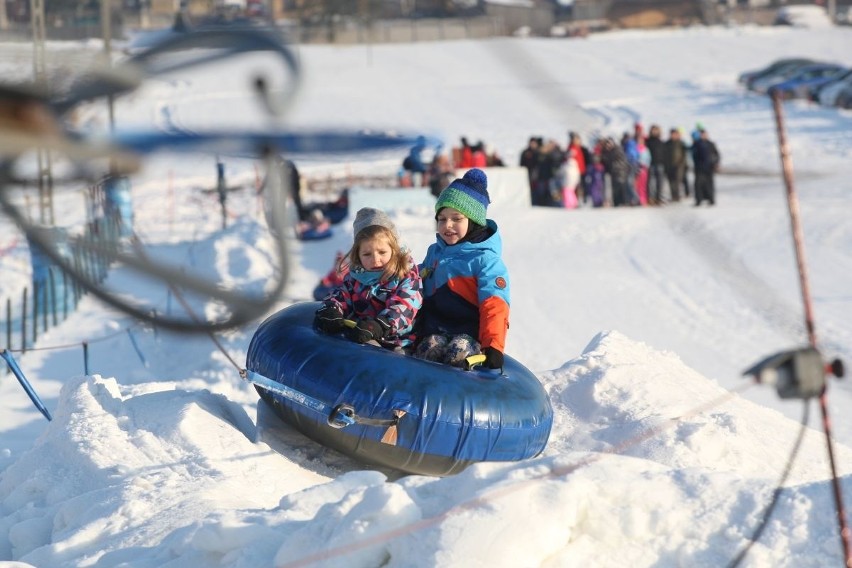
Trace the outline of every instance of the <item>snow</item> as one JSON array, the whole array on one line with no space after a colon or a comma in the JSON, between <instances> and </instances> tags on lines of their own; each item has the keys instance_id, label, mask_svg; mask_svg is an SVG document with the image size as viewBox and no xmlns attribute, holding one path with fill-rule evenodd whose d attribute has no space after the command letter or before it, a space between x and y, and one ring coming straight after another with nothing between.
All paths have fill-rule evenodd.
<instances>
[{"instance_id":1,"label":"snow","mask_svg":"<svg viewBox=\"0 0 852 568\"><path fill-rule=\"evenodd\" d=\"M448 479L400 475L368 468L302 437L274 418L209 337L156 332L86 297L67 321L39 336L38 349L15 357L54 417L47 423L10 374L0 382L0 565L54 567L363 566L560 566L720 566L729 564L749 541L787 464L805 407L810 410L809 426L770 523L741 565L815 567L844 563L818 406L780 398L770 385L754 385L740 373L765 355L808 343L771 104L737 87L736 75L784 56L801 55L852 65L851 30L739 27L604 33L581 39L503 39L372 46L298 46L304 89L285 118L290 125L383 128L441 136L448 148L462 136L492 144L513 165L532 134L565 142L568 130L618 136L639 121L664 127L703 124L722 151L717 206L694 208L689 201L660 208L576 210L534 209L496 198L488 213L501 227L512 286L512 312L507 351L536 373L550 396L556 417L545 453L525 462L478 464ZM852 113L794 101L783 107L800 203L817 338L826 358L852 359L850 159L852 155ZM215 159L166 155L153 158L133 180L136 225L151 255L170 258L245 289L261 289L270 274L270 242L250 189L232 193L230 225L222 231L215 196L198 190L215 182ZM237 78L249 68L243 62L152 84L118 104L117 124L195 127L256 124ZM282 307L305 297L352 237L348 220L330 241L299 242L287 237L292 263ZM852 390L847 382L831 379L827 399L835 436L834 449L846 504L852 496ZM385 205L418 259L434 238L432 213L420 190L407 189ZM5 218L0 223L4 296L16 293L28 280L26 243ZM403 152L362 158L322 157L297 163L304 172L395 172ZM242 365L255 325L216 335L227 354ZM149 293L126 270L114 267L106 284L127 293ZM229 183L253 185L254 162L227 159ZM80 197L66 197L59 218L73 220ZM82 341L89 342L90 375L83 375ZM81 118L96 125L104 113L96 108Z\"/></svg>"}]
</instances>

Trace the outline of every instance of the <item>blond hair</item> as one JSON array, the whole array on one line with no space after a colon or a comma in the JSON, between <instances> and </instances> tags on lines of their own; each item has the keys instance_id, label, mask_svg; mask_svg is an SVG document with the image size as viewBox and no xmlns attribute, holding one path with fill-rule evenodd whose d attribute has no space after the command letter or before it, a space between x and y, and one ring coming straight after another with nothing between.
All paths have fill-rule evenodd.
<instances>
[{"instance_id":1,"label":"blond hair","mask_svg":"<svg viewBox=\"0 0 852 568\"><path fill-rule=\"evenodd\" d=\"M360 247L364 242L379 238L385 238L391 249L391 257L384 269L381 280L386 281L405 278L410 270L410 257L408 252L402 248L394 231L386 227L378 225L371 225L360 231L355 237L353 245L342 259L338 268L342 270L347 262L351 269L364 269L359 256Z\"/></svg>"}]
</instances>

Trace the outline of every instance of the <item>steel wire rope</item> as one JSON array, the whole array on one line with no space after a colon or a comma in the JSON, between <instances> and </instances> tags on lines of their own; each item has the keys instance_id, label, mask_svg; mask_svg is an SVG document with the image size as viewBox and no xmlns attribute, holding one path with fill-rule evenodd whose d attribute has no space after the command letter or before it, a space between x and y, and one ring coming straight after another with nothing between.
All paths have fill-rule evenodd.
<instances>
[{"instance_id":1,"label":"steel wire rope","mask_svg":"<svg viewBox=\"0 0 852 568\"><path fill-rule=\"evenodd\" d=\"M186 311L189 317L200 325L204 323L191 307L181 291L174 282L166 282L177 300ZM227 351L211 329L207 329L206 334L225 357L235 368L240 376L244 376L245 371ZM131 242L139 255L144 256L145 254L141 239L134 233L131 238Z\"/></svg>"},{"instance_id":2,"label":"steel wire rope","mask_svg":"<svg viewBox=\"0 0 852 568\"><path fill-rule=\"evenodd\" d=\"M748 542L727 567L729 568L736 568L744 559L751 549L753 545L757 543L766 527L777 504L783 490L784 485L791 472L806 431L809 418L809 411L810 405L808 399L803 402L803 414L801 419L800 428L783 471L777 483L770 501L765 508L760 521L749 538Z\"/></svg>"},{"instance_id":3,"label":"steel wire rope","mask_svg":"<svg viewBox=\"0 0 852 568\"><path fill-rule=\"evenodd\" d=\"M97 337L93 339L87 339L77 343L62 344L50 346L27 348L28 349L19 348L15 349L11 348L5 349L10 352L24 353L32 351L42 351L51 350L68 349L81 346L84 342L89 344L101 342L121 335L134 328L143 325L140 323L135 323L131 325L108 335Z\"/></svg>"}]
</instances>

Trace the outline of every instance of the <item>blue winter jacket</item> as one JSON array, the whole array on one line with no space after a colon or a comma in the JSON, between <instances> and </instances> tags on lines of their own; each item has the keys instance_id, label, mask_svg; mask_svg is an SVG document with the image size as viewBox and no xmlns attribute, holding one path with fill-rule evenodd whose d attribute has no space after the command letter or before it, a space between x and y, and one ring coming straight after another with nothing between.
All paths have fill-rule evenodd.
<instances>
[{"instance_id":1,"label":"blue winter jacket","mask_svg":"<svg viewBox=\"0 0 852 568\"><path fill-rule=\"evenodd\" d=\"M427 251L425 259L419 266L423 284L424 306L418 314L416 328L419 339L435 333L457 334L465 333L477 339L483 348L493 347L504 353L509 317L509 281L507 269L502 259L502 243L496 223L489 219L486 226L491 235L482 242L463 242L450 246L439 236Z\"/></svg>"}]
</instances>

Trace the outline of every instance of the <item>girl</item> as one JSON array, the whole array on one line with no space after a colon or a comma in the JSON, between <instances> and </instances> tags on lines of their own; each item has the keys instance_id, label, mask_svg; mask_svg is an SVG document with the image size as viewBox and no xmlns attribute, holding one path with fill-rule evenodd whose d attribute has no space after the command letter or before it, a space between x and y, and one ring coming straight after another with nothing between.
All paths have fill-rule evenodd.
<instances>
[{"instance_id":1,"label":"girl","mask_svg":"<svg viewBox=\"0 0 852 568\"><path fill-rule=\"evenodd\" d=\"M460 179L456 179L440 194L436 203L437 234L435 243L430 246L420 268L423 279L424 293L423 309L418 316L417 334L422 338L415 347L414 357L462 367L467 357L481 352L486 358L484 366L491 368L502 368L509 313L509 287L507 270L501 258L502 244L496 223L486 218L486 210L489 200L486 173L474 167Z\"/></svg>"},{"instance_id":2,"label":"girl","mask_svg":"<svg viewBox=\"0 0 852 568\"><path fill-rule=\"evenodd\" d=\"M358 211L354 223L354 243L347 255L350 267L341 284L323 300L323 305L316 313L314 323L319 330L329 334L345 331L344 319L355 320L356 326L347 330L349 337L359 343L369 343L392 349L410 345L414 318L422 303L421 282L417 267L406 250L401 247L395 226L384 212L371 208L364 208Z\"/></svg>"}]
</instances>

